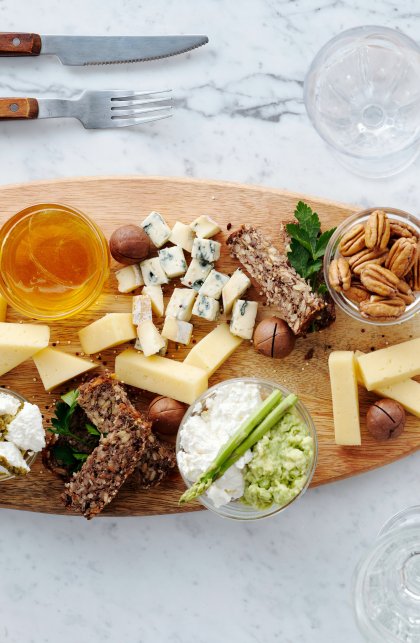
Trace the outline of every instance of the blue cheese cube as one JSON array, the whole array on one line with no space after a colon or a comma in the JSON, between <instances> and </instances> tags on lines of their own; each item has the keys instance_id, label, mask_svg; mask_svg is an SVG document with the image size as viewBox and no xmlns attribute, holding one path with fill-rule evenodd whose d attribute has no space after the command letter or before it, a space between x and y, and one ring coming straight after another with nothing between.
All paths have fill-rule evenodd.
<instances>
[{"instance_id":1,"label":"blue cheese cube","mask_svg":"<svg viewBox=\"0 0 420 643\"><path fill-rule=\"evenodd\" d=\"M174 342L186 345L190 343L191 338L193 329L193 325L190 323L185 321L181 321L170 317L166 317L164 325L162 332L162 336Z\"/></svg>"},{"instance_id":2,"label":"blue cheese cube","mask_svg":"<svg viewBox=\"0 0 420 643\"><path fill-rule=\"evenodd\" d=\"M222 290L222 294L223 306L225 314L229 314L236 300L240 298L251 285L250 279L244 274L239 267L233 274Z\"/></svg>"},{"instance_id":3,"label":"blue cheese cube","mask_svg":"<svg viewBox=\"0 0 420 643\"><path fill-rule=\"evenodd\" d=\"M187 265L182 248L178 246L171 246L173 247L165 248L159 251L159 259L162 267L169 278L178 277L186 273Z\"/></svg>"},{"instance_id":4,"label":"blue cheese cube","mask_svg":"<svg viewBox=\"0 0 420 643\"><path fill-rule=\"evenodd\" d=\"M208 239L194 239L191 255L195 258L202 263L211 263L216 261L219 259L220 255L221 244L216 241Z\"/></svg>"},{"instance_id":5,"label":"blue cheese cube","mask_svg":"<svg viewBox=\"0 0 420 643\"><path fill-rule=\"evenodd\" d=\"M128 293L143 285L144 283L141 271L139 265L135 264L134 265L130 265L118 270L115 274L118 284L118 291L122 293Z\"/></svg>"},{"instance_id":6,"label":"blue cheese cube","mask_svg":"<svg viewBox=\"0 0 420 643\"><path fill-rule=\"evenodd\" d=\"M146 358L157 353L165 347L166 345L158 330L151 320L146 320L139 324L137 330L139 343L142 351Z\"/></svg>"},{"instance_id":7,"label":"blue cheese cube","mask_svg":"<svg viewBox=\"0 0 420 643\"><path fill-rule=\"evenodd\" d=\"M151 299L148 295L142 294L143 295L134 296L132 302L132 314L133 324L137 326L143 321L152 320L152 304Z\"/></svg>"},{"instance_id":8,"label":"blue cheese cube","mask_svg":"<svg viewBox=\"0 0 420 643\"><path fill-rule=\"evenodd\" d=\"M167 352L168 346L168 339L161 336L162 341L163 340L164 344L160 350L159 349L158 353L160 356L165 356ZM143 353L140 339L137 336L134 346L135 349Z\"/></svg>"},{"instance_id":9,"label":"blue cheese cube","mask_svg":"<svg viewBox=\"0 0 420 643\"><path fill-rule=\"evenodd\" d=\"M230 324L230 330L233 335L246 339L252 339L258 307L258 302L248 301L238 299L233 306L232 318Z\"/></svg>"},{"instance_id":10,"label":"blue cheese cube","mask_svg":"<svg viewBox=\"0 0 420 643\"><path fill-rule=\"evenodd\" d=\"M207 320L210 321L214 321L218 318L219 314L219 302L215 299L199 293L192 310L192 314Z\"/></svg>"},{"instance_id":11,"label":"blue cheese cube","mask_svg":"<svg viewBox=\"0 0 420 643\"><path fill-rule=\"evenodd\" d=\"M193 231L190 226L181 222L177 221L174 225L172 229L171 234L169 241L178 246L179 246L191 254L194 239L195 235Z\"/></svg>"},{"instance_id":12,"label":"blue cheese cube","mask_svg":"<svg viewBox=\"0 0 420 643\"><path fill-rule=\"evenodd\" d=\"M212 270L207 277L199 291L199 294L214 298L215 299L220 299L224 285L228 282L230 278L226 275L215 270Z\"/></svg>"},{"instance_id":13,"label":"blue cheese cube","mask_svg":"<svg viewBox=\"0 0 420 643\"><path fill-rule=\"evenodd\" d=\"M215 235L220 232L220 228L216 222L206 215L202 215L192 222L190 227L195 233L197 237L202 238L209 238Z\"/></svg>"},{"instance_id":14,"label":"blue cheese cube","mask_svg":"<svg viewBox=\"0 0 420 643\"><path fill-rule=\"evenodd\" d=\"M148 236L154 245L158 248L162 247L169 239L171 234L171 230L161 215L157 212L153 211L147 216L141 224L141 226Z\"/></svg>"},{"instance_id":15,"label":"blue cheese cube","mask_svg":"<svg viewBox=\"0 0 420 643\"><path fill-rule=\"evenodd\" d=\"M213 268L213 264L204 262L204 264L196 259L193 259L190 264L186 273L181 280L182 284L197 291L199 291L205 280Z\"/></svg>"},{"instance_id":16,"label":"blue cheese cube","mask_svg":"<svg viewBox=\"0 0 420 643\"><path fill-rule=\"evenodd\" d=\"M191 317L194 303L196 295L195 291L187 288L175 288L166 309L165 316L184 321L189 321Z\"/></svg>"},{"instance_id":17,"label":"blue cheese cube","mask_svg":"<svg viewBox=\"0 0 420 643\"><path fill-rule=\"evenodd\" d=\"M153 286L165 284L169 281L161 265L159 258L155 257L156 258L148 259L140 263L140 267L145 286Z\"/></svg>"}]
</instances>

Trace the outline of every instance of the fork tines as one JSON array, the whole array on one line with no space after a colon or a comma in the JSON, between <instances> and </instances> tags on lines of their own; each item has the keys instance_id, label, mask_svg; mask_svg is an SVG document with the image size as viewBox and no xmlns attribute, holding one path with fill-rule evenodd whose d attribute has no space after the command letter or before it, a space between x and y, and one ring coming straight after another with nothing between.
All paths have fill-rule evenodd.
<instances>
[{"instance_id":1,"label":"fork tines","mask_svg":"<svg viewBox=\"0 0 420 643\"><path fill-rule=\"evenodd\" d=\"M111 103L111 117L114 126L125 126L141 124L170 117L172 108L170 90L131 92L122 90L112 92Z\"/></svg>"}]
</instances>

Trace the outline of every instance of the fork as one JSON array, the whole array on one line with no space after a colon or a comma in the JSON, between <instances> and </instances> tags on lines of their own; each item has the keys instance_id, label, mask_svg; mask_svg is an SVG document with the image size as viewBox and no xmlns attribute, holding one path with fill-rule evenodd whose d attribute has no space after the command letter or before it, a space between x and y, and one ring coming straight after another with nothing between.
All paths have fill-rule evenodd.
<instances>
[{"instance_id":1,"label":"fork","mask_svg":"<svg viewBox=\"0 0 420 643\"><path fill-rule=\"evenodd\" d=\"M125 90L93 91L85 90L77 99L23 98L0 98L0 120L22 120L42 118L76 118L88 129L95 129L132 126L166 118L171 116L171 108L169 91L146 91L136 92Z\"/></svg>"}]
</instances>

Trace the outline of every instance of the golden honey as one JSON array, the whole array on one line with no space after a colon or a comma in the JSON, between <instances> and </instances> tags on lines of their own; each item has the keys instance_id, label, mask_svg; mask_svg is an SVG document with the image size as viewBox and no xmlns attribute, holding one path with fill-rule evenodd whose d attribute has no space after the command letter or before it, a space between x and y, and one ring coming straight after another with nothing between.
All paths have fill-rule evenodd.
<instances>
[{"instance_id":1,"label":"golden honey","mask_svg":"<svg viewBox=\"0 0 420 643\"><path fill-rule=\"evenodd\" d=\"M107 242L100 230L88 217L70 207L56 204L40 204L28 208L9 219L0 231L0 289L10 305L29 317L45 320L61 319L76 314L93 303L99 295L109 272L109 255Z\"/></svg>"}]
</instances>

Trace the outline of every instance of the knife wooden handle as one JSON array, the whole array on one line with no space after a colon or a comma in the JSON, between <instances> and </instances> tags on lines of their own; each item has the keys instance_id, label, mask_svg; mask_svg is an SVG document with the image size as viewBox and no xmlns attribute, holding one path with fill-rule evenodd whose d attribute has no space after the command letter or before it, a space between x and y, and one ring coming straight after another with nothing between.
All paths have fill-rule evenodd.
<instances>
[{"instance_id":1,"label":"knife wooden handle","mask_svg":"<svg viewBox=\"0 0 420 643\"><path fill-rule=\"evenodd\" d=\"M33 33L0 33L0 56L36 56L40 54L41 50L41 36Z\"/></svg>"},{"instance_id":2,"label":"knife wooden handle","mask_svg":"<svg viewBox=\"0 0 420 643\"><path fill-rule=\"evenodd\" d=\"M14 120L33 119L37 118L39 109L37 100L33 98L15 98L0 98L0 120Z\"/></svg>"}]
</instances>

